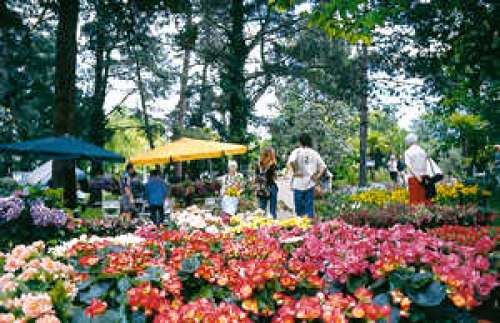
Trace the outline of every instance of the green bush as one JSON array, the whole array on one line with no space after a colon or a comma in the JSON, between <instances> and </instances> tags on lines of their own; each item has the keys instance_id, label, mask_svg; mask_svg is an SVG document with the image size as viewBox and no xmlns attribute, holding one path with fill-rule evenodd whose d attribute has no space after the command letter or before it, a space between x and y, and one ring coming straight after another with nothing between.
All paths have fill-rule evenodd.
<instances>
[{"instance_id":1,"label":"green bush","mask_svg":"<svg viewBox=\"0 0 500 323\"><path fill-rule=\"evenodd\" d=\"M0 178L0 197L8 196L12 194L15 190L19 189L19 185L17 183L14 179L7 177L3 177L5 178Z\"/></svg>"}]
</instances>

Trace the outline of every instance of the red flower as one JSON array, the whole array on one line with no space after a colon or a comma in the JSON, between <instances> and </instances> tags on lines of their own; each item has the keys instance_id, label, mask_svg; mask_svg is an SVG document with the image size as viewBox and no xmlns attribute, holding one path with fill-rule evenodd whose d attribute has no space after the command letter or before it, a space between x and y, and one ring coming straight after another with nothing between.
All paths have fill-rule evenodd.
<instances>
[{"instance_id":1,"label":"red flower","mask_svg":"<svg viewBox=\"0 0 500 323\"><path fill-rule=\"evenodd\" d=\"M106 311L107 307L107 303L98 299L94 298L93 300L92 298L91 304L86 308L84 312L86 316L93 318L98 315L102 315Z\"/></svg>"},{"instance_id":2,"label":"red flower","mask_svg":"<svg viewBox=\"0 0 500 323\"><path fill-rule=\"evenodd\" d=\"M99 258L97 256L91 255L93 256L85 256L80 258L79 260L79 264L83 267L89 267L94 266L99 262Z\"/></svg>"}]
</instances>

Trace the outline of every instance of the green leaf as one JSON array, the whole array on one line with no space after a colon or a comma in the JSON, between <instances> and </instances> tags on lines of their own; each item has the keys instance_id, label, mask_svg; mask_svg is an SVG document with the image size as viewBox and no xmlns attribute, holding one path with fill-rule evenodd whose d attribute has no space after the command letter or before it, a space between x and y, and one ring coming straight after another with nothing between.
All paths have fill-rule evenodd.
<instances>
[{"instance_id":1,"label":"green leaf","mask_svg":"<svg viewBox=\"0 0 500 323\"><path fill-rule=\"evenodd\" d=\"M408 289L406 292L409 298L416 304L424 307L428 307L437 306L445 299L446 295L446 290L444 286L437 281L433 281L433 282L423 289L416 290Z\"/></svg>"},{"instance_id":2,"label":"green leaf","mask_svg":"<svg viewBox=\"0 0 500 323\"><path fill-rule=\"evenodd\" d=\"M131 318L130 322L133 323L144 323L146 322L146 318L144 314L145 313L139 312L133 312L131 316Z\"/></svg>"},{"instance_id":3,"label":"green leaf","mask_svg":"<svg viewBox=\"0 0 500 323\"><path fill-rule=\"evenodd\" d=\"M355 277L349 277L347 281L347 289L350 293L354 293L357 288L364 286L368 283L369 280L367 276L365 275L361 276Z\"/></svg>"},{"instance_id":4,"label":"green leaf","mask_svg":"<svg viewBox=\"0 0 500 323\"><path fill-rule=\"evenodd\" d=\"M131 286L131 282L129 278L128 277L124 277L120 279L117 284L118 290L123 293L127 292L130 288Z\"/></svg>"},{"instance_id":5,"label":"green leaf","mask_svg":"<svg viewBox=\"0 0 500 323\"><path fill-rule=\"evenodd\" d=\"M428 272L424 272L426 273L416 273L412 275L409 282L411 287L415 289L419 289L425 286L430 283L433 279L433 275Z\"/></svg>"},{"instance_id":6,"label":"green leaf","mask_svg":"<svg viewBox=\"0 0 500 323\"><path fill-rule=\"evenodd\" d=\"M93 285L92 286L89 290L89 291L79 293L79 297L80 301L86 304L90 304L92 300L92 299L101 297L102 296L108 291L112 283L108 282L100 282Z\"/></svg>"},{"instance_id":7,"label":"green leaf","mask_svg":"<svg viewBox=\"0 0 500 323\"><path fill-rule=\"evenodd\" d=\"M191 274L195 272L199 267L201 264L201 263L198 257L194 256L193 256L182 261L181 266L181 271Z\"/></svg>"}]
</instances>

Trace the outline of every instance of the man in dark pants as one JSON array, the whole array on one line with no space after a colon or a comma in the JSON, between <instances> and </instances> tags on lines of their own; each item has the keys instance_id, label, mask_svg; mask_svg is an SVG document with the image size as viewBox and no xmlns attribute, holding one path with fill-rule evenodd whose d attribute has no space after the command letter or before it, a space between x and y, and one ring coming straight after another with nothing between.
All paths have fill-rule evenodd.
<instances>
[{"instance_id":1,"label":"man in dark pants","mask_svg":"<svg viewBox=\"0 0 500 323\"><path fill-rule=\"evenodd\" d=\"M148 202L152 220L156 225L160 225L164 220L164 203L167 196L168 189L166 184L161 176L160 172L156 169L151 171L149 179L146 185L145 192L146 198Z\"/></svg>"}]
</instances>

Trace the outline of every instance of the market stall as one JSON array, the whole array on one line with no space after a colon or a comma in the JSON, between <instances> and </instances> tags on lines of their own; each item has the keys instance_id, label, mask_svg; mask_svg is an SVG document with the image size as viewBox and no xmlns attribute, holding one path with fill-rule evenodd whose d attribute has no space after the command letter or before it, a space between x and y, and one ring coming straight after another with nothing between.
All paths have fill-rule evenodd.
<instances>
[{"instance_id":1,"label":"market stall","mask_svg":"<svg viewBox=\"0 0 500 323\"><path fill-rule=\"evenodd\" d=\"M137 155L130 158L130 162L139 166L167 164L174 162L178 162L217 158L233 155L240 155L247 152L247 147L243 145L206 140L202 140L189 138L180 138L180 139Z\"/></svg>"}]
</instances>

